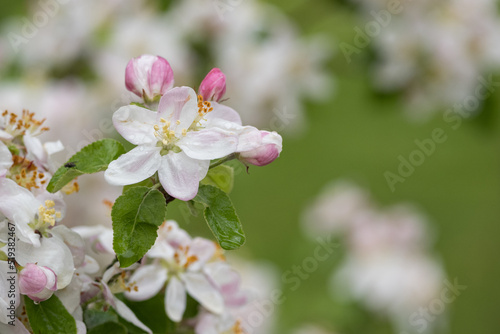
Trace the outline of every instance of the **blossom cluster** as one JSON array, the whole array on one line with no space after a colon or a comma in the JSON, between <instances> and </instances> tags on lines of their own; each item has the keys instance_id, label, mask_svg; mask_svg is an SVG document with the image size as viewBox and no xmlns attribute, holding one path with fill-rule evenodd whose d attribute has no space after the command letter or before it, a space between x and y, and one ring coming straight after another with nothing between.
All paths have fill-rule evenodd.
<instances>
[{"instance_id":1,"label":"blossom cluster","mask_svg":"<svg viewBox=\"0 0 500 334\"><path fill-rule=\"evenodd\" d=\"M482 86L481 77L497 73L500 68L500 52L498 31L500 27L500 17L497 10L497 2L493 0L423 1L403 1L393 2L384 0L376 1L352 0L360 3L363 11L373 24L378 24L380 33L373 37L373 45L378 57L374 71L375 86L386 92L403 91L411 110L428 113L443 108L451 108L460 109L468 96L476 96L477 87ZM476 110L479 105L475 105L467 108Z\"/></svg>"},{"instance_id":2,"label":"blossom cluster","mask_svg":"<svg viewBox=\"0 0 500 334\"><path fill-rule=\"evenodd\" d=\"M341 295L359 302L372 312L385 314L399 330L408 330L410 326L408 319L410 315L426 305L440 294L444 279L444 273L439 262L432 256L429 248L431 235L424 217L411 206L399 205L383 210L377 208L366 191L350 182L343 181L328 185L306 212L303 221L303 226L308 235L315 236L328 234L336 236L343 240L346 246L347 253L340 266L332 275L332 291L336 296Z\"/></svg>"},{"instance_id":3,"label":"blossom cluster","mask_svg":"<svg viewBox=\"0 0 500 334\"><path fill-rule=\"evenodd\" d=\"M89 145L76 154L86 160L72 159L58 168L53 156L65 149L60 141L43 143L38 136L49 130L34 114L24 110L21 115L4 111L0 118L0 287L0 332L31 333L41 331L32 307L54 307L47 313L56 314L67 321L67 333L85 333L96 325L86 319L112 310L121 320L147 333L153 331L137 317L125 300L146 301L158 295L164 295L164 311L170 322L180 329L193 329L197 333L242 333L254 330L244 318L251 309L255 296L241 287L239 274L226 262L223 249L216 243L207 239L191 237L173 221L166 221L158 228L152 229L157 220L148 213L141 216L142 205L156 205L141 197L135 213L126 228L138 223L151 224L135 237L152 240L147 249L141 239L124 251L129 257L132 252L140 261L122 265L123 254L116 251L126 240L123 235L102 225L70 227L65 225L66 197L80 189L74 177L106 169L105 180L116 185L131 185L130 190L146 188L135 184L148 179L154 184L146 191L161 197L158 208L150 206L147 210L159 212L161 221L166 220L162 208L175 199L190 201L197 195L200 183L210 169L234 158L246 165L266 166L278 157L282 148L282 138L275 132L262 131L250 126L243 126L238 113L220 102L226 90L226 76L218 69L211 70L200 85L197 93L190 87L174 87L173 72L167 60L158 56L144 55L130 60L125 73L125 86L143 101L119 108L113 115L113 123L119 133L136 147L124 154L122 144L112 140L102 140ZM213 212L221 214L235 226L239 221L226 194L212 186L207 186L214 194L226 198L222 208L206 204ZM127 202L126 206L117 209L111 202L113 225L118 214L128 217L132 206ZM231 248L244 243L244 237L231 240ZM117 199L127 201L133 192L124 190L124 195ZM226 229L224 238L233 232Z\"/></svg>"},{"instance_id":4,"label":"blossom cluster","mask_svg":"<svg viewBox=\"0 0 500 334\"><path fill-rule=\"evenodd\" d=\"M150 55L144 55L129 61L126 72L126 87L146 102L158 100L157 112L138 105L124 106L114 113L113 122L116 129L126 140L137 146L110 164L105 174L106 181L115 185L127 185L136 183L146 179L158 172L159 181L170 196L183 200L191 200L197 195L199 182L207 175L211 160L237 156L243 163L261 166L269 164L278 157L282 147L282 138L275 132L261 131L251 126L242 126L239 114L232 109L219 103L226 90L225 75L217 68L211 70L202 82L197 95L193 89L188 87L174 87L173 72L169 64L164 58Z\"/></svg>"}]
</instances>

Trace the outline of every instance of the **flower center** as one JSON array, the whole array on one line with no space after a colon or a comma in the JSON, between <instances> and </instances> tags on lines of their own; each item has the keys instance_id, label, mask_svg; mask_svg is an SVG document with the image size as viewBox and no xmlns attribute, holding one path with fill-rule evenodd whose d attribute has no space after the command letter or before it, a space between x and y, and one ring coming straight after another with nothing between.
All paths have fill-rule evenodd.
<instances>
[{"instance_id":1,"label":"flower center","mask_svg":"<svg viewBox=\"0 0 500 334\"><path fill-rule=\"evenodd\" d=\"M163 147L161 154L163 155L167 153L171 150L176 150L181 151L175 144L180 139L176 133L176 132L171 126L172 122L163 118L160 118L160 124L154 124L154 133L156 138L158 139L157 146ZM198 94L198 115L189 127L190 128L183 128L180 133L180 136L186 136L188 131L197 131L203 128L202 121L205 120L204 117L208 112L214 111L210 101L204 101L202 96ZM180 120L176 120L176 125L180 125Z\"/></svg>"},{"instance_id":2,"label":"flower center","mask_svg":"<svg viewBox=\"0 0 500 334\"><path fill-rule=\"evenodd\" d=\"M14 137L23 136L27 130L33 135L38 135L45 131L50 129L47 127L42 127L43 122L44 124L45 119L39 121L33 118L35 113L31 113L27 110L23 110L21 117L13 113L9 113L6 109L1 115L5 129L3 130L10 134Z\"/></svg>"},{"instance_id":3,"label":"flower center","mask_svg":"<svg viewBox=\"0 0 500 334\"><path fill-rule=\"evenodd\" d=\"M39 218L43 223L51 225L49 226L54 226L57 219L61 218L61 213L55 210L55 205L54 201L50 200L46 200L45 202L45 206L41 205L40 206L38 210L38 211Z\"/></svg>"},{"instance_id":4,"label":"flower center","mask_svg":"<svg viewBox=\"0 0 500 334\"><path fill-rule=\"evenodd\" d=\"M31 191L33 188L37 189L47 181L44 173L38 171L35 165L32 161L16 155L13 155L13 164L9 171L9 177L15 181L19 185Z\"/></svg>"},{"instance_id":5,"label":"flower center","mask_svg":"<svg viewBox=\"0 0 500 334\"><path fill-rule=\"evenodd\" d=\"M204 116L210 112L213 111L213 107L211 106L211 102L207 101L204 101L202 96L198 94L198 115L191 125L188 130L191 131L197 131L203 128L201 121L205 120Z\"/></svg>"},{"instance_id":6,"label":"flower center","mask_svg":"<svg viewBox=\"0 0 500 334\"><path fill-rule=\"evenodd\" d=\"M62 217L61 212L56 211L54 201L50 200L46 200L44 204L39 206L37 216L33 222L28 225L34 230L47 237L48 228L55 226L56 220Z\"/></svg>"}]
</instances>

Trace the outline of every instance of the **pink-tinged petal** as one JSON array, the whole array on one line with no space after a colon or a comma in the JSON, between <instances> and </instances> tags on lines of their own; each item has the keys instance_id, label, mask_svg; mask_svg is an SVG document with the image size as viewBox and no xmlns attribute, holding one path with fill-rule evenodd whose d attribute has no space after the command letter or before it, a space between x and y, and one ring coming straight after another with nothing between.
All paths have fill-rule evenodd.
<instances>
[{"instance_id":1,"label":"pink-tinged petal","mask_svg":"<svg viewBox=\"0 0 500 334\"><path fill-rule=\"evenodd\" d=\"M10 151L6 145L2 142L0 140L0 177L4 176L6 172L12 165L13 164L12 155Z\"/></svg>"},{"instance_id":2,"label":"pink-tinged petal","mask_svg":"<svg viewBox=\"0 0 500 334\"><path fill-rule=\"evenodd\" d=\"M199 89L199 94L202 96L204 100L213 100L218 101L222 98L225 93L226 89L226 78L223 72L218 68L213 68L206 76L201 83Z\"/></svg>"},{"instance_id":3,"label":"pink-tinged petal","mask_svg":"<svg viewBox=\"0 0 500 334\"><path fill-rule=\"evenodd\" d=\"M192 263L188 268L191 271L196 271L200 270L205 263L212 258L216 250L216 245L211 241L203 238L195 237L189 246L190 255L196 256L197 260Z\"/></svg>"},{"instance_id":4,"label":"pink-tinged petal","mask_svg":"<svg viewBox=\"0 0 500 334\"><path fill-rule=\"evenodd\" d=\"M66 245L56 234L49 238L42 238L39 247L35 247L30 244L22 242L17 242L16 256L16 260L20 265L25 266L29 263L36 263L40 266L48 267L57 275L57 289L63 289L71 282L75 269L72 255L69 249Z\"/></svg>"},{"instance_id":5,"label":"pink-tinged petal","mask_svg":"<svg viewBox=\"0 0 500 334\"><path fill-rule=\"evenodd\" d=\"M136 315L130 309L127 305L120 300L116 298L114 298L114 307L118 314L124 319L139 328L150 334L152 334L152 331L138 319Z\"/></svg>"},{"instance_id":6,"label":"pink-tinged petal","mask_svg":"<svg viewBox=\"0 0 500 334\"><path fill-rule=\"evenodd\" d=\"M161 148L160 147L138 146L120 157L118 159L110 163L104 175L107 182L113 185L127 185L136 183L145 180L154 174L160 166L161 160L160 152Z\"/></svg>"},{"instance_id":7,"label":"pink-tinged petal","mask_svg":"<svg viewBox=\"0 0 500 334\"><path fill-rule=\"evenodd\" d=\"M183 201L188 201L195 197L198 191L199 181L205 177L208 171L210 162L207 160L196 160L189 157L183 152L175 153L170 151L168 154L162 157L162 161L158 173L161 184L168 194Z\"/></svg>"},{"instance_id":8,"label":"pink-tinged petal","mask_svg":"<svg viewBox=\"0 0 500 334\"><path fill-rule=\"evenodd\" d=\"M204 124L206 128L211 127L212 121L218 119L220 119L235 123L241 126L242 124L241 118L239 114L233 109L225 105L220 104L216 102L211 102L211 106L212 106L214 110L208 113L203 117L208 121Z\"/></svg>"},{"instance_id":9,"label":"pink-tinged petal","mask_svg":"<svg viewBox=\"0 0 500 334\"><path fill-rule=\"evenodd\" d=\"M134 273L129 279L129 283L137 287L137 290L133 289L130 291L126 291L125 295L128 299L136 301L140 301L152 298L154 296L162 289L164 285L167 280L167 271L164 267L156 265L146 265L137 269Z\"/></svg>"},{"instance_id":10,"label":"pink-tinged petal","mask_svg":"<svg viewBox=\"0 0 500 334\"><path fill-rule=\"evenodd\" d=\"M250 126L240 127L238 134L238 144L236 152L242 152L252 150L258 148L262 143L262 138L260 130L254 127Z\"/></svg>"},{"instance_id":11,"label":"pink-tinged petal","mask_svg":"<svg viewBox=\"0 0 500 334\"><path fill-rule=\"evenodd\" d=\"M187 272L181 275L181 279L184 281L186 289L191 296L199 302L203 306L210 311L217 314L221 314L224 309L224 302L222 297L219 291L210 282L207 276L201 273Z\"/></svg>"},{"instance_id":12,"label":"pink-tinged petal","mask_svg":"<svg viewBox=\"0 0 500 334\"><path fill-rule=\"evenodd\" d=\"M165 297L165 306L166 312L170 319L175 322L178 322L182 320L182 317L186 308L186 292L184 286L180 280L176 277L172 276L168 284Z\"/></svg>"},{"instance_id":13,"label":"pink-tinged petal","mask_svg":"<svg viewBox=\"0 0 500 334\"><path fill-rule=\"evenodd\" d=\"M116 129L126 140L135 145L149 144L153 144L157 142L155 135L154 125L156 124L156 112L134 105L127 106L123 106L114 113L112 118L114 126Z\"/></svg>"},{"instance_id":14,"label":"pink-tinged petal","mask_svg":"<svg viewBox=\"0 0 500 334\"><path fill-rule=\"evenodd\" d=\"M167 60L159 56L147 55L143 55L139 57L131 59L127 65L125 73L125 84L127 89L145 100L153 100L162 95L173 86L174 81L173 72Z\"/></svg>"},{"instance_id":15,"label":"pink-tinged petal","mask_svg":"<svg viewBox=\"0 0 500 334\"><path fill-rule=\"evenodd\" d=\"M263 166L268 164L272 162L277 158L278 158L282 149L282 137L275 132L261 131L261 141L259 146L251 150L244 151L239 154L239 158L242 162L258 166Z\"/></svg>"},{"instance_id":16,"label":"pink-tinged petal","mask_svg":"<svg viewBox=\"0 0 500 334\"><path fill-rule=\"evenodd\" d=\"M19 272L19 286L21 294L29 295L38 293L45 289L48 279L45 271L40 267L33 263L29 263Z\"/></svg>"},{"instance_id":17,"label":"pink-tinged petal","mask_svg":"<svg viewBox=\"0 0 500 334\"><path fill-rule=\"evenodd\" d=\"M188 87L175 87L162 96L158 107L157 124L163 118L170 122L170 129L175 130L177 135L181 134L183 129L188 129L198 115L197 98L194 90Z\"/></svg>"},{"instance_id":18,"label":"pink-tinged petal","mask_svg":"<svg viewBox=\"0 0 500 334\"><path fill-rule=\"evenodd\" d=\"M238 137L235 131L228 131L218 128L212 128L208 129L204 129L199 131L190 131L176 143L180 149L181 148L186 155L194 159L204 160L208 160L221 158L235 152L238 142Z\"/></svg>"},{"instance_id":19,"label":"pink-tinged petal","mask_svg":"<svg viewBox=\"0 0 500 334\"><path fill-rule=\"evenodd\" d=\"M149 86L150 90L153 94L156 93L159 95L164 95L169 89L173 87L174 81L174 76L173 71L170 65L167 60L160 56L153 64L149 78Z\"/></svg>"}]
</instances>

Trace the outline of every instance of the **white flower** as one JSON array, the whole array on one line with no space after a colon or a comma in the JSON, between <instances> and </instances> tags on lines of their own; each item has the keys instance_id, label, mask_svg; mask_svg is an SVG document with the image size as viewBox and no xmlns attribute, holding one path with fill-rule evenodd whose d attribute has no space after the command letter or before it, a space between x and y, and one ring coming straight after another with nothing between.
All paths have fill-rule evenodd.
<instances>
[{"instance_id":1,"label":"white flower","mask_svg":"<svg viewBox=\"0 0 500 334\"><path fill-rule=\"evenodd\" d=\"M216 253L216 245L212 242L203 238L186 239L186 234L181 231L175 222L169 221L160 228L160 235L151 254L146 254L149 258L152 254L153 262L138 268L130 278L130 283L135 285L136 289L125 292L125 296L132 300L146 300L157 294L167 282L167 286L165 294L165 306L167 315L174 321L178 322L182 319L186 306L186 291L204 307L215 314L223 313L224 302L220 292L204 270L206 264ZM157 257L159 249L167 250L162 257ZM168 237L169 232L181 238L177 240Z\"/></svg>"},{"instance_id":2,"label":"white flower","mask_svg":"<svg viewBox=\"0 0 500 334\"><path fill-rule=\"evenodd\" d=\"M108 285L109 280L117 274L123 272L123 269L119 267L119 263L117 262L106 271L102 277L101 286L103 290L103 294L105 299L116 311L120 316L148 333L152 334L151 330L139 320L130 308L123 302L119 299L115 297ZM134 268L135 267L130 267L126 270Z\"/></svg>"},{"instance_id":3,"label":"white flower","mask_svg":"<svg viewBox=\"0 0 500 334\"><path fill-rule=\"evenodd\" d=\"M16 235L21 241L32 244L37 248L40 244L40 234L43 234L58 221L61 219L64 208L55 203L60 204L59 196L53 194L43 193L37 198L25 188L21 187L11 180L3 177L0 181L0 213L16 225Z\"/></svg>"},{"instance_id":4,"label":"white flower","mask_svg":"<svg viewBox=\"0 0 500 334\"><path fill-rule=\"evenodd\" d=\"M126 140L138 146L111 163L105 173L106 180L112 185L126 185L139 182L151 176L157 171L161 183L167 193L176 198L183 200L189 200L196 196L199 182L207 173L211 159L221 158L236 151L238 144L238 137L233 127L242 125L238 114L232 109L213 102L204 101L201 97L197 97L194 91L187 87L178 87L170 90L162 96L157 112L133 105L120 108L113 116L113 121L116 129Z\"/></svg>"}]
</instances>

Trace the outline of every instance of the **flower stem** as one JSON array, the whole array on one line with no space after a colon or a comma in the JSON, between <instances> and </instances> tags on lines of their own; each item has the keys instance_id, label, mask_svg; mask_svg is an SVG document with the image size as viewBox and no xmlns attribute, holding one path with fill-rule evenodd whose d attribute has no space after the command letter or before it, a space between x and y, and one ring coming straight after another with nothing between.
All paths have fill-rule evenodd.
<instances>
[{"instance_id":1,"label":"flower stem","mask_svg":"<svg viewBox=\"0 0 500 334\"><path fill-rule=\"evenodd\" d=\"M210 165L209 169L215 168L216 167L228 161L232 160L236 158L236 154L234 153L232 153L227 156L222 158L215 162Z\"/></svg>"}]
</instances>

